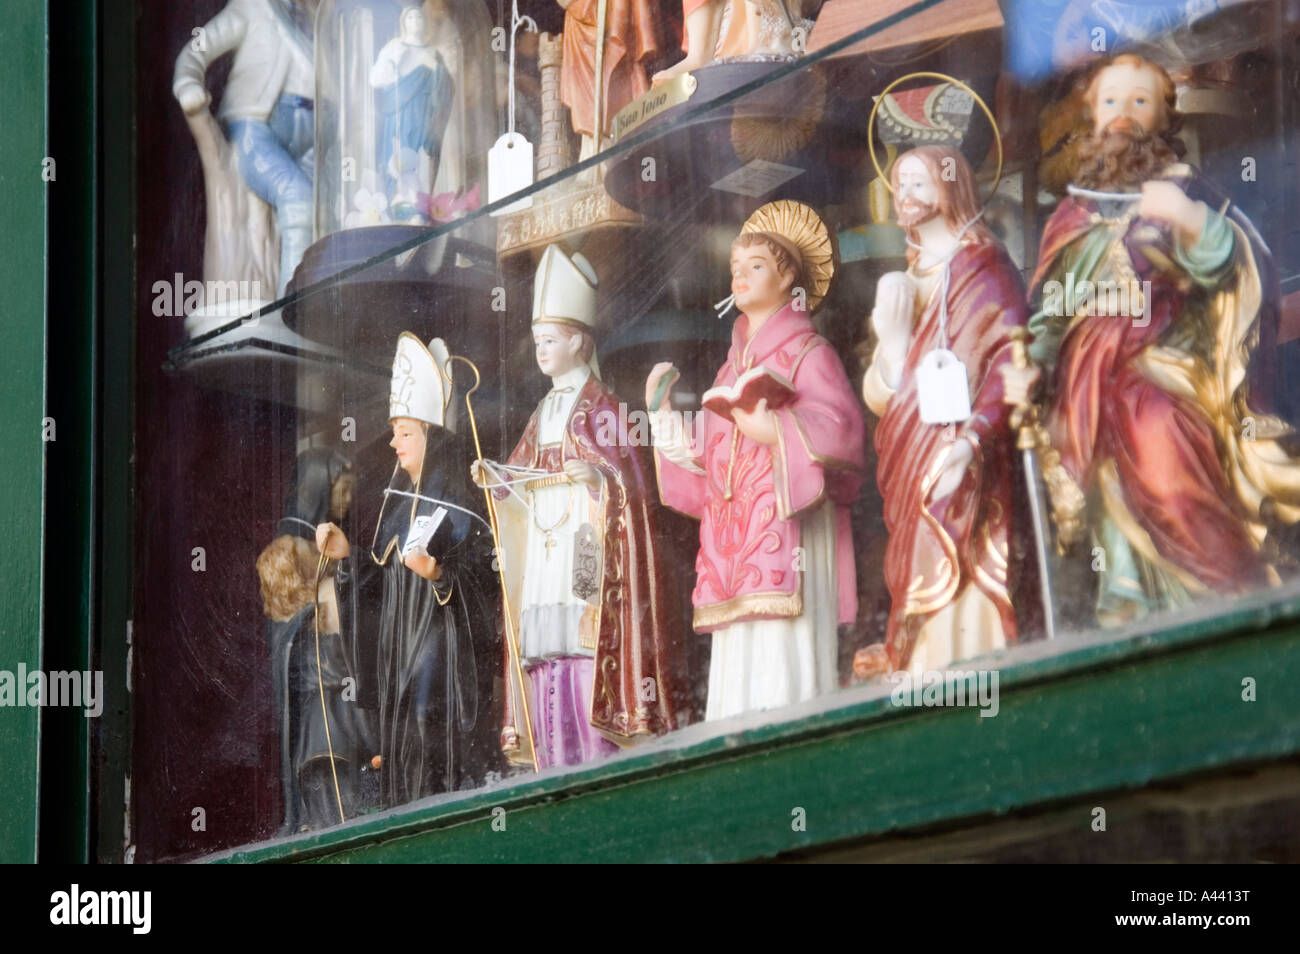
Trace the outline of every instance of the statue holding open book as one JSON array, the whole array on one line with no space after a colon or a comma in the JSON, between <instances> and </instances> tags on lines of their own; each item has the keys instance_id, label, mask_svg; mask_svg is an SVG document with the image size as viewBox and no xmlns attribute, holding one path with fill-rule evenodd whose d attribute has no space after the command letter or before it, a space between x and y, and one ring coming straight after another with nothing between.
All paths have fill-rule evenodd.
<instances>
[{"instance_id":1,"label":"statue holding open book","mask_svg":"<svg viewBox=\"0 0 1300 954\"><path fill-rule=\"evenodd\" d=\"M856 576L849 517L862 478L864 433L861 407L836 352L814 329L809 315L826 296L835 265L831 239L816 212L800 203L784 200L764 205L748 220L731 248L731 291L739 310L728 358L705 397L703 410L690 430L666 400L677 371L664 362L653 368L646 383L661 495L665 505L701 520L694 595L694 630L712 637L707 720L802 702L837 687L838 625L856 617Z\"/></svg>"}]
</instances>

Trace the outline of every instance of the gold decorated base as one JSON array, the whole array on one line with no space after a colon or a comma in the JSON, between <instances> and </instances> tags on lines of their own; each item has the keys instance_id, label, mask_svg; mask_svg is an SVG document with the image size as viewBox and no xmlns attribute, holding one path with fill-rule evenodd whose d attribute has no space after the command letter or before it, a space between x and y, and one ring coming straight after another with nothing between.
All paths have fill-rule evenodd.
<instances>
[{"instance_id":1,"label":"gold decorated base","mask_svg":"<svg viewBox=\"0 0 1300 954\"><path fill-rule=\"evenodd\" d=\"M643 226L642 215L626 208L612 198L601 183L572 186L566 183L537 195L531 208L502 217L499 222L497 249L499 256L505 257L537 248L598 229Z\"/></svg>"}]
</instances>

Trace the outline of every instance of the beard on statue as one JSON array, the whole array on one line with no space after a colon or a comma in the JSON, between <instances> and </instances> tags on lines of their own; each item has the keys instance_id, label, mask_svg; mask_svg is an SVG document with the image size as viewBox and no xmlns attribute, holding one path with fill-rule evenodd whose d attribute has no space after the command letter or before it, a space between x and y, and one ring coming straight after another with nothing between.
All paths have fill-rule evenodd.
<instances>
[{"instance_id":1,"label":"beard on statue","mask_svg":"<svg viewBox=\"0 0 1300 954\"><path fill-rule=\"evenodd\" d=\"M1144 182L1154 178L1167 166L1180 158L1182 150L1179 140L1168 138L1168 133L1149 134L1138 124L1129 120L1116 120L1100 133L1092 133L1079 145L1079 164L1073 181L1081 187L1101 191L1133 191L1139 189Z\"/></svg>"},{"instance_id":2,"label":"beard on statue","mask_svg":"<svg viewBox=\"0 0 1300 954\"><path fill-rule=\"evenodd\" d=\"M912 229L928 221L939 213L936 205L923 202L916 199L908 198L902 200L898 203L897 216L899 226L905 229Z\"/></svg>"}]
</instances>

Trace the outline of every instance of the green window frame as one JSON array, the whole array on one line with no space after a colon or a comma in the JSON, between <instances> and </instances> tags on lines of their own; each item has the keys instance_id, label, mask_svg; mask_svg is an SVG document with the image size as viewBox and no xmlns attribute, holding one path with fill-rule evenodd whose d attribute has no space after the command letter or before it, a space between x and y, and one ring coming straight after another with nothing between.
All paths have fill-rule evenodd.
<instances>
[{"instance_id":1,"label":"green window frame","mask_svg":"<svg viewBox=\"0 0 1300 954\"><path fill-rule=\"evenodd\" d=\"M41 423L45 415L45 299L47 186L41 175L46 152L46 8L41 0L20 0L9 7L0 30L0 122L7 133L0 140L0 181L7 200L0 205L0 260L7 300L4 319L0 324L0 385L3 389L5 413L0 416L1 475L10 498L0 510L0 537L7 542L0 554L0 584L3 588L3 612L0 616L0 656L6 669L42 666L42 574L45 473ZM6 797L0 803L0 860L34 861L38 852L40 783L40 709L7 708L0 712L0 760L6 767Z\"/></svg>"}]
</instances>

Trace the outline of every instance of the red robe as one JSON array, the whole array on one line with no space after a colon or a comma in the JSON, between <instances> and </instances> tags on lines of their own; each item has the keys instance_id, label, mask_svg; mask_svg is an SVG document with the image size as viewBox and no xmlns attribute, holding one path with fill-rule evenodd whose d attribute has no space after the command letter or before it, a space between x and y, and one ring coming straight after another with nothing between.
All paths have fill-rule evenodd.
<instances>
[{"instance_id":1,"label":"red robe","mask_svg":"<svg viewBox=\"0 0 1300 954\"><path fill-rule=\"evenodd\" d=\"M620 399L593 375L585 383L569 416L560 453L561 460L580 460L595 466L604 479L601 491L590 491L590 513L603 549L602 578L599 598L591 724L607 738L623 746L642 738L671 731L685 724L688 686L683 632L671 598L673 586L663 568L669 557L658 544L656 529L658 505L648 447L629 439L625 409L620 417ZM540 404L507 463L534 468L546 464L537 445ZM510 756L524 727L516 724L511 693L507 692L503 747ZM514 662L506 647L507 682ZM649 441L647 424L642 440Z\"/></svg>"},{"instance_id":2,"label":"red robe","mask_svg":"<svg viewBox=\"0 0 1300 954\"><path fill-rule=\"evenodd\" d=\"M889 534L884 571L892 602L885 647L893 670L907 668L915 638L924 622L957 598L967 585L975 585L997 606L1007 644L1017 640L1016 616L1008 593L1008 544L1014 512L1012 494L1015 447L1008 423L1011 407L1003 402L1003 379L998 369L1011 361L1010 329L1026 324L1027 314L1023 281L1000 245L968 243L958 251L951 263L948 308L948 346L965 364L973 402L971 418L953 428L921 423L915 371L925 354L939 346L939 285L930 297L910 343L903 377L876 429L877 479ZM959 488L946 499L930 500L930 491L955 440L969 439L976 449Z\"/></svg>"},{"instance_id":3,"label":"red robe","mask_svg":"<svg viewBox=\"0 0 1300 954\"><path fill-rule=\"evenodd\" d=\"M1096 484L1098 463L1113 461L1123 502L1161 559L1173 565L1188 583L1231 594L1270 583L1274 576L1247 527L1251 517L1241 505L1222 464L1223 445L1214 423L1197 403L1163 388L1144 373L1142 355L1181 325L1192 289L1183 274L1168 267L1172 254L1167 228L1136 218L1123 236L1124 250L1139 281L1151 281L1149 325L1102 315L1076 319L1066 334L1056 357L1048 425L1052 442L1072 480L1086 492ZM1044 229L1039 263L1032 285L1038 290L1049 278L1064 282L1063 252L1090 232L1095 203L1071 197L1062 201ZM1178 183L1190 191L1191 181Z\"/></svg>"}]
</instances>

